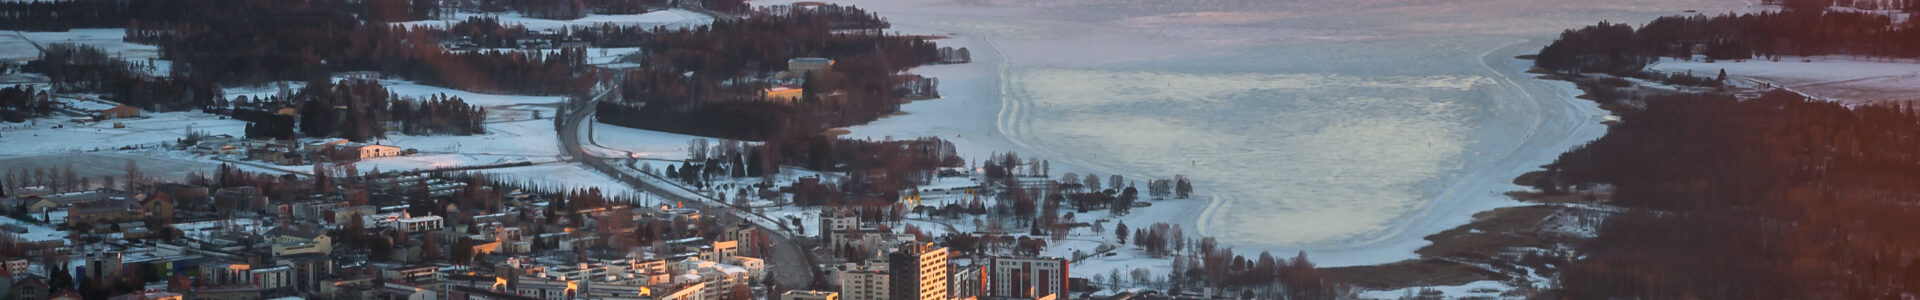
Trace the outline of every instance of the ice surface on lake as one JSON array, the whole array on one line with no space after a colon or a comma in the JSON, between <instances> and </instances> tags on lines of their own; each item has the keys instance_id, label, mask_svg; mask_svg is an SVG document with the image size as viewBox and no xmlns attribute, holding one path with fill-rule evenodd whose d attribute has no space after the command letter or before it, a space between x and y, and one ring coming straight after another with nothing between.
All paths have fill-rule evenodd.
<instances>
[{"instance_id":1,"label":"ice surface on lake","mask_svg":"<svg viewBox=\"0 0 1920 300\"><path fill-rule=\"evenodd\" d=\"M1030 91L1035 113L1036 117L1031 126L1038 144L1055 149L1075 149L1080 159L1121 166L1147 174L1185 174L1213 189L1207 193L1232 193L1234 201L1211 221L1212 235L1228 240L1297 245L1347 239L1357 234L1381 231L1395 218L1415 208L1424 200L1415 185L1456 167L1453 161L1465 148L1466 122L1457 103L1432 96L1456 94L1491 80L1470 76L1399 76L1364 78L1327 74L1240 74L1206 75L1147 72L1036 70L1015 78L1019 89Z\"/></svg>"},{"instance_id":2,"label":"ice surface on lake","mask_svg":"<svg viewBox=\"0 0 1920 300\"><path fill-rule=\"evenodd\" d=\"M1605 114L1568 85L1535 79L1526 72L1531 62L1513 57L1538 50L1562 31L1608 20L1636 25L1661 15L1752 11L1747 2L1724 0L1474 0L840 0L887 16L902 32L950 35L939 44L971 48L974 64L915 69L941 79L943 99L905 104L907 114L852 128L852 137L937 136L952 139L969 159L1007 150L1052 161L1054 177L1068 171L1123 175L1135 182L1184 174L1195 179L1196 200L1157 202L1152 208L1123 218L1129 223L1171 222L1214 236L1244 252L1305 250L1324 265L1376 264L1411 258L1426 236L1465 223L1474 213L1515 203L1500 193L1518 189L1510 180L1605 132L1599 121Z\"/></svg>"}]
</instances>

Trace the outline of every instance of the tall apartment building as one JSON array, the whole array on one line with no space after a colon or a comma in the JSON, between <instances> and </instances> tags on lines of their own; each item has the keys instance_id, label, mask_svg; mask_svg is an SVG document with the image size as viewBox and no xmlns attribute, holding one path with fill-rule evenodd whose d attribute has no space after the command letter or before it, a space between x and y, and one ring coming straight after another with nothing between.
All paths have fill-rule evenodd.
<instances>
[{"instance_id":1,"label":"tall apartment building","mask_svg":"<svg viewBox=\"0 0 1920 300\"><path fill-rule=\"evenodd\" d=\"M989 259L988 269L991 274L988 296L1026 298L1031 299L1054 295L1064 296L1068 286L1069 268L1067 259L1046 257L995 257Z\"/></svg>"},{"instance_id":2,"label":"tall apartment building","mask_svg":"<svg viewBox=\"0 0 1920 300\"><path fill-rule=\"evenodd\" d=\"M909 242L902 244L888 255L888 267L891 274L893 284L890 293L893 300L948 300L948 253L946 247L938 247L930 243Z\"/></svg>"}]
</instances>

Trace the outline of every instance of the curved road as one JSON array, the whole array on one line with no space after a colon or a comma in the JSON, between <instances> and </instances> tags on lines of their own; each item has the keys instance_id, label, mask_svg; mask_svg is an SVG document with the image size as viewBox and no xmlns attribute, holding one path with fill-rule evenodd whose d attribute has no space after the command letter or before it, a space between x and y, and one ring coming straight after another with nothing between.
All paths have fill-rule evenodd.
<instances>
[{"instance_id":1,"label":"curved road","mask_svg":"<svg viewBox=\"0 0 1920 300\"><path fill-rule=\"evenodd\" d=\"M713 207L725 205L709 199L696 199L673 192L672 189L689 190L683 187L671 186L670 182L656 178L650 180L630 175L606 159L593 156L584 149L579 137L582 125L593 115L596 108L595 103L615 96L616 87L611 86L590 99L572 99L563 107L565 111L556 116L558 137L570 160L587 166L594 170L616 179L632 187L677 203L683 203L704 211L710 211ZM816 260L802 243L779 228L769 228L757 222L750 222L768 235L773 245L773 254L763 258L767 264L766 273L786 289L806 289L812 283L815 276L813 265ZM616 76L611 82L615 84L623 81L624 74ZM735 211L736 218L754 218Z\"/></svg>"}]
</instances>

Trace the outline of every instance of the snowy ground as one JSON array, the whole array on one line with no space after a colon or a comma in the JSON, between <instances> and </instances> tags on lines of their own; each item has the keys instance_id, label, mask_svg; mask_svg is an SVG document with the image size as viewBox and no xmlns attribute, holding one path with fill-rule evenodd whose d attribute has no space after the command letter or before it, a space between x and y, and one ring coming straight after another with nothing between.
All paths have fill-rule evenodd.
<instances>
[{"instance_id":1,"label":"snowy ground","mask_svg":"<svg viewBox=\"0 0 1920 300\"><path fill-rule=\"evenodd\" d=\"M1707 77L1717 76L1722 69L1733 79L1741 81L1747 85L1770 85L1784 88L1812 97L1850 104L1865 104L1879 102L1920 100L1920 72L1920 61L1908 59L1879 59L1845 56L1823 56L1819 57L1784 57L1777 61L1766 60L1720 61L1710 63L1698 60L1689 61L1664 59L1650 66L1650 70Z\"/></svg>"},{"instance_id":2,"label":"snowy ground","mask_svg":"<svg viewBox=\"0 0 1920 300\"><path fill-rule=\"evenodd\" d=\"M381 84L391 92L404 97L422 98L433 95L456 96L473 105L486 106L488 113L487 134L469 136L438 135L426 136L411 136L400 134L391 134L379 143L420 150L422 155L361 160L359 169L364 171L377 167L382 171L409 169L429 169L494 165L524 162L540 163L558 161L563 152L556 137L553 120L556 104L566 100L562 96L529 96L486 94L419 84L403 80L381 80ZM532 119L535 113L540 115L541 119Z\"/></svg>"},{"instance_id":3,"label":"snowy ground","mask_svg":"<svg viewBox=\"0 0 1920 300\"><path fill-rule=\"evenodd\" d=\"M165 113L149 113L142 118L116 119L85 124L65 121L65 118L43 118L27 123L0 123L0 157L49 154L102 150L124 147L154 147L164 143L172 143L184 137L188 130L203 131L212 134L225 134L244 137L245 122L236 120L224 119L220 116L195 112L169 112ZM116 124L124 124L126 128L114 128Z\"/></svg>"},{"instance_id":4,"label":"snowy ground","mask_svg":"<svg viewBox=\"0 0 1920 300\"><path fill-rule=\"evenodd\" d=\"M610 197L626 197L643 198L642 193L612 178L592 170L582 165L570 163L558 163L519 167L489 169L478 172L488 175L490 180L495 180L513 183L523 183L527 185L553 187L570 190L577 189L598 188L606 195Z\"/></svg>"},{"instance_id":5,"label":"snowy ground","mask_svg":"<svg viewBox=\"0 0 1920 300\"><path fill-rule=\"evenodd\" d=\"M48 225L27 222L9 217L0 217L0 224L6 224L19 226L27 229L26 233L9 233L16 237L28 242L59 241L63 243L68 242L68 232L58 230ZM42 216L35 213L32 217L37 219ZM60 219L64 219L63 215Z\"/></svg>"},{"instance_id":6,"label":"snowy ground","mask_svg":"<svg viewBox=\"0 0 1920 300\"><path fill-rule=\"evenodd\" d=\"M604 157L617 157L640 158L654 160L672 160L676 161L688 159L688 143L698 138L716 142L719 139L674 133L637 129L595 122L589 122L587 130L582 130L582 135L587 135L586 142L596 147L589 147L593 154ZM655 167L663 168L663 165Z\"/></svg>"},{"instance_id":7,"label":"snowy ground","mask_svg":"<svg viewBox=\"0 0 1920 300\"><path fill-rule=\"evenodd\" d=\"M663 26L670 29L689 28L707 25L713 23L713 18L704 14L682 9L670 9L641 14L627 15L594 15L572 20L553 20L525 17L518 13L490 14L458 13L447 20L403 22L394 25L413 27L417 26L438 27L446 26L452 23L462 21L474 16L498 18L502 25L521 24L532 30L540 31L582 26L596 26L607 24L622 26L639 26L650 27Z\"/></svg>"},{"instance_id":8,"label":"snowy ground","mask_svg":"<svg viewBox=\"0 0 1920 300\"><path fill-rule=\"evenodd\" d=\"M1417 287L1393 290L1377 291L1368 291L1360 293L1359 297L1363 299L1410 299L1420 295L1437 296L1448 299L1455 299L1475 297L1484 298L1500 298L1502 293L1513 288L1504 283L1496 281L1479 281L1459 286Z\"/></svg>"}]
</instances>

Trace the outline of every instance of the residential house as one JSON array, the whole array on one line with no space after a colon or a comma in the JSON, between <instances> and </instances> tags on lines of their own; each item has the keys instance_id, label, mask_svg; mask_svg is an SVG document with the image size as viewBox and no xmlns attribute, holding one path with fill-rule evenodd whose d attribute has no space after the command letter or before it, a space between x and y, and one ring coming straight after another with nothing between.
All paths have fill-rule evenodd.
<instances>
[{"instance_id":1,"label":"residential house","mask_svg":"<svg viewBox=\"0 0 1920 300\"><path fill-rule=\"evenodd\" d=\"M156 219L163 220L172 220L174 216L175 198L168 193L164 192L156 192L143 199L140 204L143 210L150 216ZM201 195L204 195L204 188L201 188Z\"/></svg>"}]
</instances>

